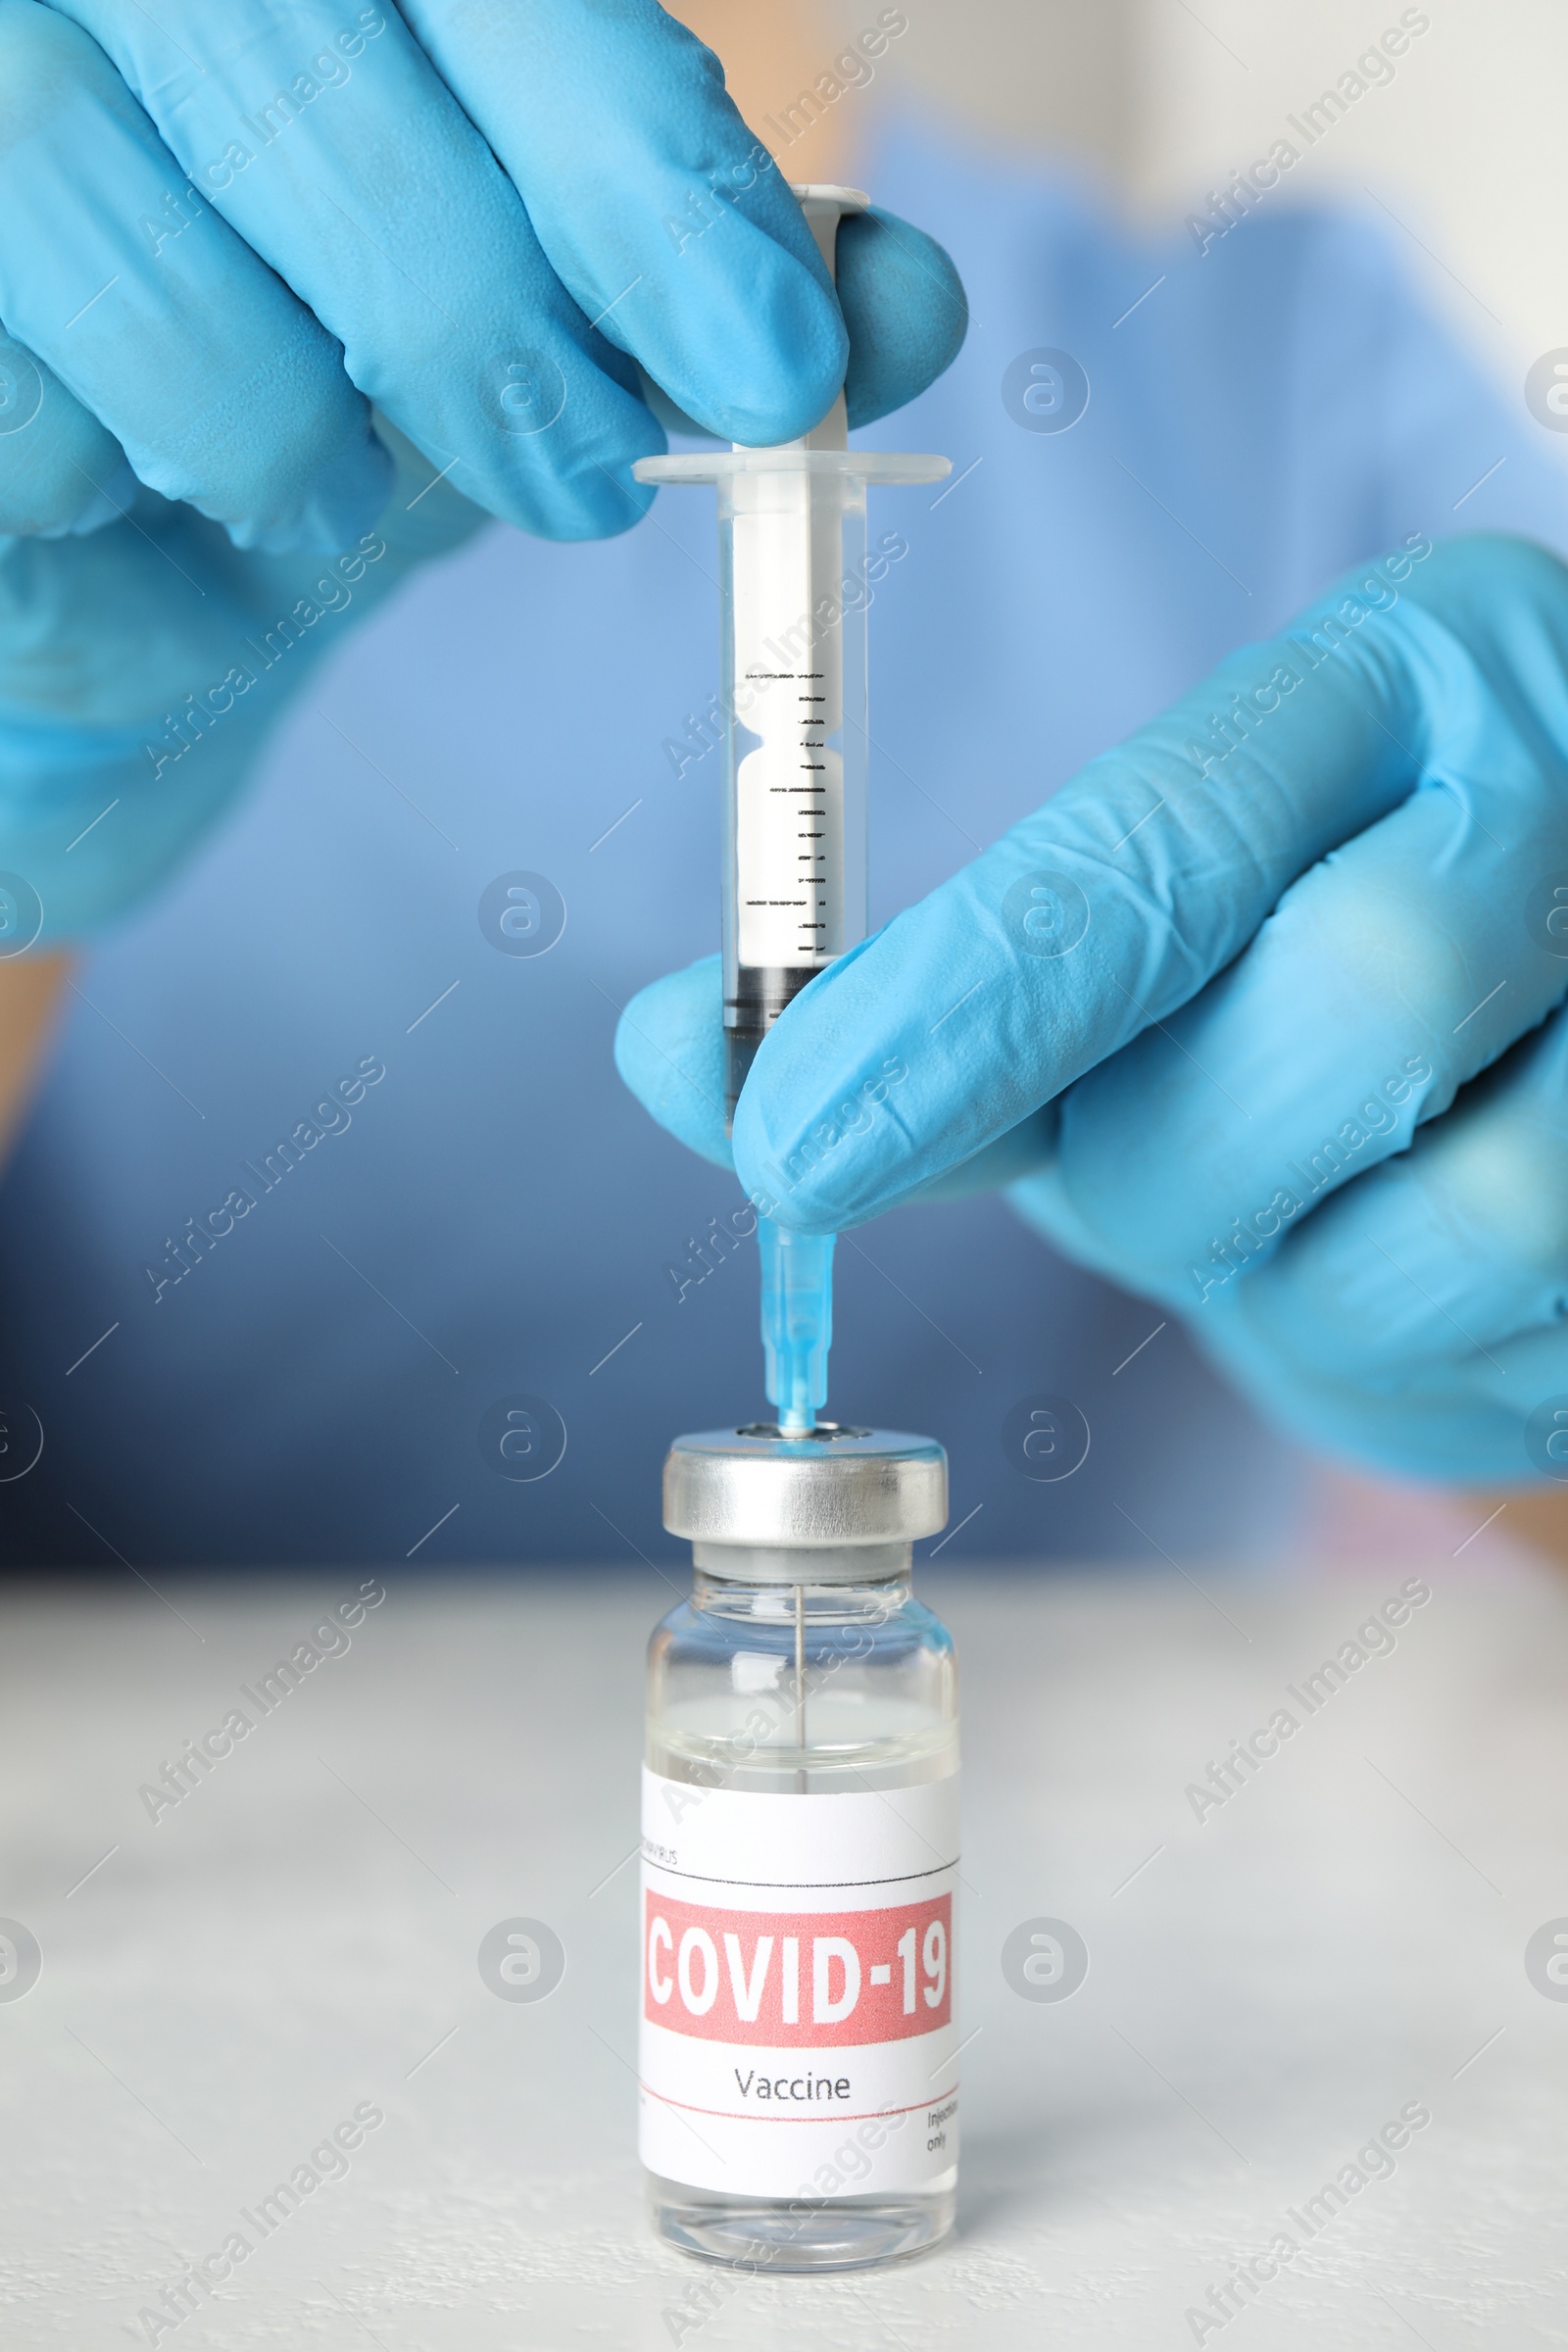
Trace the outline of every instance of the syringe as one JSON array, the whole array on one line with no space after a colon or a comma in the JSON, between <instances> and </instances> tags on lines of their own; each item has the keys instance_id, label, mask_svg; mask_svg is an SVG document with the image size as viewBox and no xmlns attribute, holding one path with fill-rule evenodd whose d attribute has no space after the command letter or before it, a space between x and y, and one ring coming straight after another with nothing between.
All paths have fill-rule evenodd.
<instances>
[{"instance_id":1,"label":"syringe","mask_svg":"<svg viewBox=\"0 0 1568 2352\"><path fill-rule=\"evenodd\" d=\"M648 482L717 487L725 795L723 957L727 1121L763 1036L801 988L864 936L866 925L866 614L882 548L867 558L864 494L869 483L935 482L952 470L947 458L849 450L843 391L825 416L800 440L781 445L641 460L633 471ZM810 1431L825 1400L833 1237L804 1237L761 1216L762 1323L769 1396L785 1435ZM834 273L839 221L870 204L865 194L836 185L794 188L830 274Z\"/></svg>"}]
</instances>

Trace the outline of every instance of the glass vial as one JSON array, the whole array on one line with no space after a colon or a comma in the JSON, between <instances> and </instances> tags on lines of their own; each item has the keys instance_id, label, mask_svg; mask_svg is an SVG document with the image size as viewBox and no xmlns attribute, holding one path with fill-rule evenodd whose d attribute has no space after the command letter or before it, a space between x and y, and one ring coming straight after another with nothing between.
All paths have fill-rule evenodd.
<instances>
[{"instance_id":1,"label":"glass vial","mask_svg":"<svg viewBox=\"0 0 1568 2352\"><path fill-rule=\"evenodd\" d=\"M794 1440L765 1427L678 1440L665 1470L665 1524L694 1538L694 1592L656 1628L650 1650L643 1811L640 2138L654 2227L672 2244L714 2261L788 2273L862 2267L922 2251L952 2229L956 2175L958 2025L955 1998L958 1761L956 1659L948 1631L910 1592L910 1542L946 1520L945 1456L927 1440L826 1426Z\"/></svg>"}]
</instances>

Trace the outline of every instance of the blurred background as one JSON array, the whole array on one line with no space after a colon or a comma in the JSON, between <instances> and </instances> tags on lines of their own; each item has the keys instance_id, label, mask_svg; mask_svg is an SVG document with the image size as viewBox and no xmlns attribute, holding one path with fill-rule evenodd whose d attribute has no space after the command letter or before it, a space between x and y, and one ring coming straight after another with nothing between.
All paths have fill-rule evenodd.
<instances>
[{"instance_id":1,"label":"blurred background","mask_svg":"<svg viewBox=\"0 0 1568 2352\"><path fill-rule=\"evenodd\" d=\"M888 53L885 87L1029 153L1073 159L1128 214L1147 222L1178 221L1240 165L1261 152L1401 14L1399 6L1329 0L1298 10L1246 0L927 0L908 8L909 29ZM1396 209L1409 224L1408 259L1428 298L1512 392L1532 361L1568 331L1568 151L1561 136L1560 96L1568 72L1568 18L1548 0L1438 0L1391 85L1370 91L1292 172L1283 200ZM858 19L853 9L834 8L824 24L847 31Z\"/></svg>"}]
</instances>

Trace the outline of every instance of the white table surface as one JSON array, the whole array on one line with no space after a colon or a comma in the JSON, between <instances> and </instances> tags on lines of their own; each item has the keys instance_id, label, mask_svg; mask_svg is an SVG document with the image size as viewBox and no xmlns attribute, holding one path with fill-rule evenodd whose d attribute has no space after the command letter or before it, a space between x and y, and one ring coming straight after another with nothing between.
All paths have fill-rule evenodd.
<instances>
[{"instance_id":1,"label":"white table surface","mask_svg":"<svg viewBox=\"0 0 1568 2352\"><path fill-rule=\"evenodd\" d=\"M1397 1588L1411 1564L1279 1588L1113 1577L1050 1582L954 1572L920 1584L958 1635L966 1704L962 2230L947 2250L895 2270L831 2280L727 2280L708 2314L693 2292L719 2276L655 2244L644 2228L634 2148L635 1865L642 1647L669 1593L653 1576L421 1584L405 1575L353 1637L156 1827L136 1793L360 1578L172 1587L15 1592L0 1603L4 1684L0 1909L38 1937L44 1970L25 1998L1 2003L7 2352L144 2343L136 2314L365 2100L387 2121L166 2343L185 2352L378 2344L387 2352L812 2348L1184 2346L1197 2340L1187 2313L1410 2100L1433 2121L1210 2344L1507 2351L1567 2343L1568 2009L1527 1982L1526 1938L1568 1906L1568 1593L1542 1575L1442 1562L1431 1602L1229 1804L1198 1823L1183 1790ZM1037 1914L1067 1918L1089 1941L1089 1980L1061 2004L1026 2003L1004 1983L997 1956L1008 1928ZM565 1981L537 2005L494 1998L474 1964L483 1932L515 1914L548 1920L566 1945Z\"/></svg>"}]
</instances>

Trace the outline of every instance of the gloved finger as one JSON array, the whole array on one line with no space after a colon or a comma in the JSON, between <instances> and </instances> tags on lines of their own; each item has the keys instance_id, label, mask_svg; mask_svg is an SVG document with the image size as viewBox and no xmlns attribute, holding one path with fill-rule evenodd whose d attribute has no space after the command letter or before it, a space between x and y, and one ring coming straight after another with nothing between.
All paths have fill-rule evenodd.
<instances>
[{"instance_id":1,"label":"gloved finger","mask_svg":"<svg viewBox=\"0 0 1568 2352\"><path fill-rule=\"evenodd\" d=\"M864 426L914 399L952 364L963 342L968 322L967 302L958 273L943 247L909 223L873 206L865 213L847 216L839 225L836 262L836 290L849 334L849 360L844 388L850 428Z\"/></svg>"},{"instance_id":2,"label":"gloved finger","mask_svg":"<svg viewBox=\"0 0 1568 2352\"><path fill-rule=\"evenodd\" d=\"M926 1182L907 1197L912 1202L931 1203L971 1198L978 1194L1009 1187L1032 1175L1055 1154L1060 1105L1053 1101L991 1142L970 1157L956 1164Z\"/></svg>"},{"instance_id":3,"label":"gloved finger","mask_svg":"<svg viewBox=\"0 0 1568 2352\"><path fill-rule=\"evenodd\" d=\"M220 14L196 0L167 0L152 14L108 0L57 0L101 40L149 110L206 206L231 223L341 343L347 373L466 496L520 527L563 540L603 535L635 523L653 495L630 478L632 461L663 447L662 434L634 391L631 365L595 330L551 270L520 199L472 123L395 10L368 5L348 16L330 0L228 0ZM631 208L644 200L623 173L594 165L587 202ZM245 438L275 445L289 417L276 396L249 402Z\"/></svg>"},{"instance_id":4,"label":"gloved finger","mask_svg":"<svg viewBox=\"0 0 1568 2352\"><path fill-rule=\"evenodd\" d=\"M1568 870L1568 765L1560 752L1544 760L1529 705L1511 708L1477 675L1469 681L1479 735L1451 709L1412 798L1301 877L1242 955L1188 1006L1078 1082L1062 1100L1056 1168L1078 1219L1104 1244L1123 1281L1192 1307L1271 1249L1339 1186L1408 1147L1419 1123L1441 1114L1458 1091L1568 996L1568 961L1527 918L1540 876ZM1463 701L1471 651L1450 646L1443 653L1452 701ZM1429 679L1429 709L1443 690Z\"/></svg>"},{"instance_id":5,"label":"gloved finger","mask_svg":"<svg viewBox=\"0 0 1568 2352\"><path fill-rule=\"evenodd\" d=\"M1332 1250L1337 1233L1348 1233L1365 1193L1385 1187L1410 1164L1404 1157L1359 1178L1291 1233L1279 1255L1213 1291L1195 1312L1191 1285L1152 1294L1182 1313L1187 1330L1210 1360L1289 1439L1384 1473L1448 1485L1539 1481L1546 1464L1530 1448L1530 1420L1548 1398L1568 1396L1568 1328L1560 1319L1472 1347L1433 1311L1428 1322L1440 1334L1440 1346L1387 1356L1374 1368L1366 1360L1366 1340L1389 1309L1387 1298L1373 1302L1369 1288L1380 1270L1406 1293L1414 1268L1396 1234L1385 1244L1395 1261L1391 1267L1367 1245L1346 1302L1347 1308L1317 1324L1311 1296L1315 1246ZM1126 1280L1115 1255L1085 1228L1048 1168L1013 1186L1008 1198L1023 1220L1075 1261L1118 1280ZM1533 1294L1537 1302L1550 1281L1530 1267L1515 1268L1504 1279L1509 1295ZM1415 1152L1426 1150L1457 1111L1420 1131ZM1289 1304L1306 1298L1311 1321L1298 1324ZM1487 1310L1469 1327L1474 1334L1494 1319ZM1351 1288L1361 1298L1364 1312L1349 1303ZM1428 1267L1434 1264L1432 1247L1420 1251ZM1435 1298L1449 1276L1429 1287Z\"/></svg>"},{"instance_id":6,"label":"gloved finger","mask_svg":"<svg viewBox=\"0 0 1568 2352\"><path fill-rule=\"evenodd\" d=\"M735 1115L735 1164L748 1193L801 1230L836 1230L869 1216L1001 1136L1154 1022L1165 1022L1246 948L1294 880L1406 798L1452 723L1462 744L1467 641L1483 645L1494 690L1534 711L1520 720L1548 775L1568 776L1568 575L1552 558L1520 542L1477 539L1437 551L1417 535L1398 554L1346 580L1278 641L1243 650L1163 716L1089 767L981 858L825 974L783 1015L761 1047ZM848 1125L833 1110L891 1059L909 1071L870 1118Z\"/></svg>"},{"instance_id":7,"label":"gloved finger","mask_svg":"<svg viewBox=\"0 0 1568 2352\"><path fill-rule=\"evenodd\" d=\"M953 261L936 241L896 217L875 207L843 219L838 232L836 289L849 338L849 362L844 385L849 427L865 426L915 398L949 367L962 345L968 322L967 300ZM642 394L667 431L691 433L705 430L643 372Z\"/></svg>"},{"instance_id":8,"label":"gloved finger","mask_svg":"<svg viewBox=\"0 0 1568 2352\"><path fill-rule=\"evenodd\" d=\"M725 1055L722 1027L722 958L714 954L639 991L620 1014L613 1053L620 1077L655 1119L690 1149L720 1167L733 1166L725 1125Z\"/></svg>"},{"instance_id":9,"label":"gloved finger","mask_svg":"<svg viewBox=\"0 0 1568 2352\"><path fill-rule=\"evenodd\" d=\"M25 347L0 331L0 536L25 534L49 537L93 530L114 519L135 494L135 480L120 447L108 431Z\"/></svg>"},{"instance_id":10,"label":"gloved finger","mask_svg":"<svg viewBox=\"0 0 1568 2352\"><path fill-rule=\"evenodd\" d=\"M68 774L52 751L71 726L111 732L154 782L167 776L184 746L208 731L230 732L229 712L265 682L288 692L311 660L382 599L411 566L459 545L486 519L443 484L405 516L396 499L386 525L335 554L255 552L236 564L225 534L190 510L137 487L128 514L90 536L34 534L0 547L0 731L15 725L16 736L0 733L0 812L24 786L48 800ZM384 424L404 497L410 497L426 472L424 461Z\"/></svg>"},{"instance_id":11,"label":"gloved finger","mask_svg":"<svg viewBox=\"0 0 1568 2352\"><path fill-rule=\"evenodd\" d=\"M1348 1421L1349 1399L1358 1399L1389 1464L1449 1479L1539 1476L1545 1464L1526 1447L1529 1419L1548 1396L1568 1391L1568 1016L1560 1011L1460 1095L1453 1108L1423 1129L1408 1152L1355 1180L1289 1233L1271 1258L1245 1270L1191 1317L1191 1328L1225 1361L1269 1388L1315 1398L1313 1428L1329 1438L1325 1415Z\"/></svg>"},{"instance_id":12,"label":"gloved finger","mask_svg":"<svg viewBox=\"0 0 1568 2352\"><path fill-rule=\"evenodd\" d=\"M134 517L88 536L18 537L0 550L0 867L23 878L39 903L45 944L74 938L144 896L172 870L228 801L255 756L260 733L335 621L318 626L268 666L265 631L332 566L338 598L362 599L366 583L343 584L338 559L254 556L250 562L270 573L270 617L260 622L244 601L251 565L237 566L224 532L190 510L141 491Z\"/></svg>"},{"instance_id":13,"label":"gloved finger","mask_svg":"<svg viewBox=\"0 0 1568 2352\"><path fill-rule=\"evenodd\" d=\"M454 547L483 523L483 514L443 484L404 514L428 466L381 419L399 475L387 524L334 555L254 553L237 564L224 533L186 507L138 489L131 515L91 536L19 537L0 545L0 868L22 876L41 903L44 941L74 939L137 902L176 867L252 773L262 736L299 692L312 667L388 595L413 564Z\"/></svg>"},{"instance_id":14,"label":"gloved finger","mask_svg":"<svg viewBox=\"0 0 1568 2352\"><path fill-rule=\"evenodd\" d=\"M780 171L727 97L717 58L652 0L532 0L527 8L499 9L476 0L403 0L407 21L517 188L549 261L587 318L641 363L680 409L723 438L758 445L803 434L830 406L845 374L845 328L812 235Z\"/></svg>"},{"instance_id":15,"label":"gloved finger","mask_svg":"<svg viewBox=\"0 0 1568 2352\"><path fill-rule=\"evenodd\" d=\"M1388 1476L1433 1482L1438 1486L1541 1485L1544 1475L1560 1477L1568 1415L1557 1421L1555 1400L1568 1396L1568 1332L1560 1325L1522 1333L1460 1360L1444 1354L1408 1367L1401 1380L1373 1383L1361 1379L1353 1358L1317 1370L1283 1355L1251 1327L1241 1298L1210 1320L1202 1315L1188 1325L1202 1351L1287 1438ZM1544 1457L1544 1440L1553 1437L1557 1450Z\"/></svg>"},{"instance_id":16,"label":"gloved finger","mask_svg":"<svg viewBox=\"0 0 1568 2352\"><path fill-rule=\"evenodd\" d=\"M1271 1259L1237 1278L1251 1328L1308 1370L1333 1370L1350 1360L1371 1383L1396 1379L1439 1357L1469 1363L1519 1332L1555 1325L1568 1316L1568 1020L1560 1011L1461 1095L1452 1109L1422 1130L1409 1151L1351 1184L1290 1233Z\"/></svg>"},{"instance_id":17,"label":"gloved finger","mask_svg":"<svg viewBox=\"0 0 1568 2352\"><path fill-rule=\"evenodd\" d=\"M614 1052L619 1076L655 1119L691 1150L721 1167L734 1165L725 1127L725 1054L722 1030L722 958L715 955L647 985L629 1002L617 1025ZM1055 1131L1056 1107L1049 1106L963 1163L919 1190L921 1201L956 1200L1004 1186L1039 1162Z\"/></svg>"},{"instance_id":18,"label":"gloved finger","mask_svg":"<svg viewBox=\"0 0 1568 2352\"><path fill-rule=\"evenodd\" d=\"M392 472L330 337L236 234L190 193L181 171L103 52L79 27L35 0L0 0L0 86L12 134L0 141L0 318L120 443L141 481L225 524L239 545L345 545L368 524L384 499Z\"/></svg>"}]
</instances>

